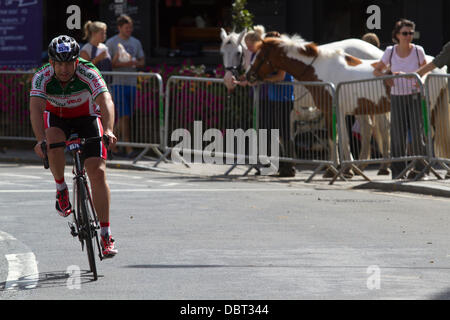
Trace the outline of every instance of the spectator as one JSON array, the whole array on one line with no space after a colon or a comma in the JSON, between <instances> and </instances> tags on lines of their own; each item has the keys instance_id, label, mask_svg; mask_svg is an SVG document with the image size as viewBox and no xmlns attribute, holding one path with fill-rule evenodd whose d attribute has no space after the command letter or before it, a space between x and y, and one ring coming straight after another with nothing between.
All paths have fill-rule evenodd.
<instances>
[{"instance_id":1,"label":"spectator","mask_svg":"<svg viewBox=\"0 0 450 320\"><path fill-rule=\"evenodd\" d=\"M380 41L378 37L375 33L367 33L362 37L362 41L363 40L379 48L380 48Z\"/></svg>"},{"instance_id":2,"label":"spectator","mask_svg":"<svg viewBox=\"0 0 450 320\"><path fill-rule=\"evenodd\" d=\"M407 139L411 139L411 149L409 155L417 156L426 155L425 139L421 100L420 92L417 91L417 84L415 79L408 79L404 78L386 82L391 88L391 154L393 159L407 156ZM385 71L389 66L392 74L397 75L404 73L410 73L415 71L426 64L425 54L424 49L420 46L412 44L414 34L415 26L414 22L404 19L402 19L396 23L392 34L395 45L387 48L380 62L377 63L374 73L375 76L381 76L385 75ZM395 162L391 164L392 176L393 179L404 178L401 174L406 168L406 162ZM424 165L418 161L407 177L409 179L414 179L420 171L424 169Z\"/></svg>"},{"instance_id":3,"label":"spectator","mask_svg":"<svg viewBox=\"0 0 450 320\"><path fill-rule=\"evenodd\" d=\"M88 40L88 42L82 47L80 55L83 59L90 61L101 71L112 71L112 61L108 48L104 43L105 39L106 41L107 26L105 23L97 21L96 22L88 21L84 26L84 36L83 40ZM106 77L105 81L109 84L111 81L110 77Z\"/></svg>"},{"instance_id":4,"label":"spectator","mask_svg":"<svg viewBox=\"0 0 450 320\"><path fill-rule=\"evenodd\" d=\"M128 15L120 15L117 20L117 24L119 33L108 40L106 44L112 57L112 63L113 71L126 72L136 72L136 68L143 68L145 65L145 56L141 42L132 36L133 30L133 21ZM137 76L114 76L112 82L112 92L116 107L116 112L118 116L118 129L119 139L125 142L131 142L130 127L130 121L133 111L136 98ZM127 156L133 157L133 149L127 145L126 150Z\"/></svg>"},{"instance_id":5,"label":"spectator","mask_svg":"<svg viewBox=\"0 0 450 320\"><path fill-rule=\"evenodd\" d=\"M288 157L292 156L292 148L288 148L291 144L290 133L290 115L292 111L294 98L293 90L293 86L288 85L272 84L283 81L288 82L293 82L293 77L282 70L278 71L268 76L264 81L269 83L265 89L267 90L267 99L261 99L259 114L260 129L266 129L268 130L279 129L280 139L280 156L284 157ZM275 31L266 34L263 26L256 26L253 31L248 32L244 39L248 49L252 54L252 63L262 44L263 39L269 37L281 37L280 33ZM280 162L279 177L293 177L296 175L294 164L289 162ZM248 85L244 75L242 80L236 83L240 85ZM270 147L270 137L268 137L268 144Z\"/></svg>"},{"instance_id":6,"label":"spectator","mask_svg":"<svg viewBox=\"0 0 450 320\"><path fill-rule=\"evenodd\" d=\"M422 77L436 68L441 68L445 66L446 65L450 65L450 42L448 42L443 48L442 50L436 58L431 62L417 70L417 73Z\"/></svg>"},{"instance_id":7,"label":"spectator","mask_svg":"<svg viewBox=\"0 0 450 320\"><path fill-rule=\"evenodd\" d=\"M280 156L288 158L293 157L293 151L290 133L290 116L293 109L294 97L293 85L281 84L274 84L277 82L293 82L294 80L293 76L281 70L279 70L265 79L266 82L270 82L267 89L268 95L267 103L262 102L260 109L261 128L270 130L275 129L279 129L280 143ZM294 163L290 162L280 162L279 175L281 177L294 177L296 174Z\"/></svg>"}]
</instances>

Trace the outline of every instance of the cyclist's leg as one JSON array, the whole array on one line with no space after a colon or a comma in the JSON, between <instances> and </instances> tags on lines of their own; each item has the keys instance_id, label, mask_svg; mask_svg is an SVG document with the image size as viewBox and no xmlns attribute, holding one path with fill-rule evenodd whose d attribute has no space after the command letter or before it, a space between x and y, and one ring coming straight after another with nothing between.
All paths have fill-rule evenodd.
<instances>
[{"instance_id":1,"label":"cyclist's leg","mask_svg":"<svg viewBox=\"0 0 450 320\"><path fill-rule=\"evenodd\" d=\"M68 124L62 119L46 111L44 114L45 131L47 143L49 145L66 141L68 132L70 131ZM50 168L55 180L59 180L64 179L65 157L63 148L57 148L48 150L48 156L49 160Z\"/></svg>"},{"instance_id":2,"label":"cyclist's leg","mask_svg":"<svg viewBox=\"0 0 450 320\"><path fill-rule=\"evenodd\" d=\"M106 182L106 165L107 151L102 141L97 143L90 143L85 146L82 156L82 161L84 161L84 166L91 182L91 189L94 206L100 221L101 222L109 222L109 188ZM79 135L82 138L103 137L103 128L100 118L96 117L84 117L74 121L74 129Z\"/></svg>"},{"instance_id":3,"label":"cyclist's leg","mask_svg":"<svg viewBox=\"0 0 450 320\"><path fill-rule=\"evenodd\" d=\"M95 209L97 213L100 223L104 224L109 222L110 196L110 190L106 180L106 161L101 158L89 158L85 160L85 168L89 178L91 186L91 192Z\"/></svg>"},{"instance_id":4,"label":"cyclist's leg","mask_svg":"<svg viewBox=\"0 0 450 320\"><path fill-rule=\"evenodd\" d=\"M48 150L48 155L50 168L55 180L60 180L64 179L65 161L65 156L63 148L52 149ZM66 141L66 136L63 130L57 127L52 127L47 129L46 130L46 137L48 145L52 144Z\"/></svg>"},{"instance_id":5,"label":"cyclist's leg","mask_svg":"<svg viewBox=\"0 0 450 320\"><path fill-rule=\"evenodd\" d=\"M89 158L85 160L85 166L91 185L92 197L95 209L97 213L101 228L101 239L102 253L104 258L112 258L119 252L115 247L114 240L111 235L110 222L110 189L106 179L106 160L102 158Z\"/></svg>"},{"instance_id":6,"label":"cyclist's leg","mask_svg":"<svg viewBox=\"0 0 450 320\"><path fill-rule=\"evenodd\" d=\"M106 257L114 256L117 252L114 248L113 240L112 240L109 227L110 223L110 190L106 180L106 163L107 153L106 148L102 142L88 144L85 148L83 152L84 165L91 185L91 193L94 206L96 212L102 229L102 237L103 255ZM86 138L103 136L103 130L101 120L95 117L90 117L80 120L79 133L80 137ZM107 235L105 230L110 232Z\"/></svg>"},{"instance_id":7,"label":"cyclist's leg","mask_svg":"<svg viewBox=\"0 0 450 320\"><path fill-rule=\"evenodd\" d=\"M55 180L57 189L56 199L56 209L61 216L66 217L71 213L71 207L67 185L66 186L64 177L65 163L65 159L64 148L48 149L49 166ZM47 112L44 114L45 126L45 130L47 142L48 145L66 141L69 128L67 124L64 120Z\"/></svg>"}]
</instances>

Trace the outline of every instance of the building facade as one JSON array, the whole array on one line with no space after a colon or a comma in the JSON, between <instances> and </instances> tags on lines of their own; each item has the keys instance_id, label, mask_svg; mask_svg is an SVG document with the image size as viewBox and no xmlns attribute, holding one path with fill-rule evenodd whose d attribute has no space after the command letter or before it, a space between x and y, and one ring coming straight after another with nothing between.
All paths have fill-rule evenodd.
<instances>
[{"instance_id":1,"label":"building facade","mask_svg":"<svg viewBox=\"0 0 450 320\"><path fill-rule=\"evenodd\" d=\"M67 30L66 21L69 15L65 12L75 1L81 9L82 24L88 20L101 20L108 24L108 37L116 33L115 19L121 13L128 13L135 21L135 35L143 44L147 59L147 64L155 64L163 62L176 64L189 57L194 63L216 64L221 62L218 47L220 40L218 36L221 27L231 29L231 10L232 0L67 0L53 1L43 0L43 51L52 37L62 33L68 33L82 42L82 30ZM383 48L391 43L391 31L395 21L404 17L414 21L417 25L418 36L415 42L423 46L428 54L436 55L445 43L450 40L450 24L444 22L450 14L450 2L443 0L426 1L421 0L257 0L248 0L248 9L255 15L254 23L264 25L267 30L275 30L291 34L297 33L307 40L314 41L320 44L352 37L360 38L365 32L374 32L379 36ZM367 28L367 21L371 15L366 9L371 5L377 5L380 9L380 29L371 30Z\"/></svg>"}]
</instances>

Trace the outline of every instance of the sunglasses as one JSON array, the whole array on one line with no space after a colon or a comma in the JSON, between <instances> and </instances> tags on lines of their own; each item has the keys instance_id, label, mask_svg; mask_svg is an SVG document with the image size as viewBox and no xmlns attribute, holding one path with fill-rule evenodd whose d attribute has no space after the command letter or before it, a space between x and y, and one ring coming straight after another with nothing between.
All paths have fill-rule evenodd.
<instances>
[{"instance_id":1,"label":"sunglasses","mask_svg":"<svg viewBox=\"0 0 450 320\"><path fill-rule=\"evenodd\" d=\"M401 32L400 34L404 36L408 36L408 35L412 36L416 33L414 32Z\"/></svg>"}]
</instances>

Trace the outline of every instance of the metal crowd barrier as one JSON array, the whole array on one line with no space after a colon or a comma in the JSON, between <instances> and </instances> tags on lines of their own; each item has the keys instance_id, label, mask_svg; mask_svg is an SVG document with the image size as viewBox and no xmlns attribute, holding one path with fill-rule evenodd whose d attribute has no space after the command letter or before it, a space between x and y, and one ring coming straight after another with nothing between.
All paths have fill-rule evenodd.
<instances>
[{"instance_id":1,"label":"metal crowd barrier","mask_svg":"<svg viewBox=\"0 0 450 320\"><path fill-rule=\"evenodd\" d=\"M245 174L249 173L252 168L259 171L258 164L254 158L255 146L258 142L253 134L256 125L255 118L255 102L258 98L253 88L238 87L232 94L228 92L222 79L173 76L168 81L166 87L166 99L164 139L166 148L164 156L172 155L172 160L179 161L188 167L192 163L203 163L206 159L215 164L228 164L233 166L226 172L226 176L238 165L248 165L249 169ZM242 138L238 137L239 133L243 133Z\"/></svg>"},{"instance_id":2,"label":"metal crowd barrier","mask_svg":"<svg viewBox=\"0 0 450 320\"><path fill-rule=\"evenodd\" d=\"M386 170L389 165L394 178L404 178L410 169L415 171L411 177L416 180L423 176L427 171L431 171L439 178L438 174L430 165L431 152L430 147L430 110L426 102L424 86L416 73L397 76L388 76L365 80L339 83L336 90L338 129L339 127L339 161L341 168L338 175L333 178L331 184L340 176L345 179L345 172L351 176L351 168L367 180L371 180L361 171L369 164L381 164L380 171ZM389 82L394 82L397 91L395 96L390 94ZM355 123L349 123L349 115L354 115ZM408 98L398 96L407 93L413 94ZM359 130L353 130L357 137L351 131L359 126ZM390 171L384 171L385 175Z\"/></svg>"},{"instance_id":3,"label":"metal crowd barrier","mask_svg":"<svg viewBox=\"0 0 450 320\"><path fill-rule=\"evenodd\" d=\"M283 82L281 83L265 83L260 85L261 94L258 106L258 118L259 128L274 129L280 129L279 147L280 151L280 173L284 170L297 164L305 165L313 169L313 173L305 182L310 182L320 171L325 170L333 177L337 172L336 141L335 111L334 102L335 89L332 83L307 82Z\"/></svg>"},{"instance_id":4,"label":"metal crowd barrier","mask_svg":"<svg viewBox=\"0 0 450 320\"><path fill-rule=\"evenodd\" d=\"M116 106L115 127L115 133L119 139L118 147L124 147L142 149L144 151L132 154L134 163L141 159L150 149L154 151L157 157L161 157L162 153L158 149L164 150L164 142L162 137L164 126L164 90L161 75L152 73L136 73L102 72L107 83ZM30 121L29 112L29 95L31 82L34 72L30 71L0 71L0 140L22 140L31 141L35 140Z\"/></svg>"},{"instance_id":5,"label":"metal crowd barrier","mask_svg":"<svg viewBox=\"0 0 450 320\"><path fill-rule=\"evenodd\" d=\"M30 71L10 71L0 70L0 140L11 140L34 141L35 139L31 126L29 108L29 97L31 80L34 73Z\"/></svg>"},{"instance_id":6,"label":"metal crowd barrier","mask_svg":"<svg viewBox=\"0 0 450 320\"><path fill-rule=\"evenodd\" d=\"M312 165L315 170L308 182L319 172L324 169L330 169L334 176L337 172L335 136L336 129L333 123L333 106L334 88L332 84L322 83L283 83L271 84L267 83L250 87L237 87L233 93L228 93L222 79L182 77L175 76L169 79L166 90L165 142L167 147L165 157L170 154L188 167L191 162L202 162L206 151L212 151L215 156L215 163L224 163L233 165L226 175L239 164L245 164L251 167L244 175L254 168L259 172L263 164L249 161L265 155L270 159L277 158L281 169L298 164ZM212 141L209 136L205 141L204 136L211 129L220 131L223 144L230 143L226 130L240 131L247 134L244 139L238 140L234 148L208 148ZM257 149L258 155L252 153ZM256 133L253 136L249 130Z\"/></svg>"},{"instance_id":7,"label":"metal crowd barrier","mask_svg":"<svg viewBox=\"0 0 450 320\"><path fill-rule=\"evenodd\" d=\"M429 138L431 142L428 146L428 151L430 155L430 163L426 169L429 169L435 166L439 166L443 168L447 171L446 178L450 178L450 170L449 166L450 160L450 108L449 91L450 75L446 74L445 75L429 74L425 82L425 87L428 106L429 104L429 119L430 123Z\"/></svg>"},{"instance_id":8,"label":"metal crowd barrier","mask_svg":"<svg viewBox=\"0 0 450 320\"><path fill-rule=\"evenodd\" d=\"M115 115L115 134L118 139L117 147L124 149L125 153L129 157L133 158L134 164L147 154L149 150L153 150L159 159L162 155L159 149L164 150L163 136L164 122L164 90L162 78L159 74L151 73L119 72L102 72L107 83L114 101L116 110ZM143 149L142 152L136 153L128 152L134 148Z\"/></svg>"},{"instance_id":9,"label":"metal crowd barrier","mask_svg":"<svg viewBox=\"0 0 450 320\"><path fill-rule=\"evenodd\" d=\"M313 167L314 171L307 181L311 181L316 174L325 169L332 175L331 185L339 178L345 179L351 176L351 170L369 180L363 169L370 164L380 164L380 174L389 174L388 167L399 177L403 177L411 170L415 170L415 181L430 171L440 179L435 166L440 166L448 172L446 178L450 178L450 124L449 75L429 75L424 86L416 74L380 77L372 79L339 83L335 91L333 84L312 82L265 83L250 87L238 87L231 93L227 91L222 79L182 77L171 77L164 90L161 75L152 73L129 73L103 72L117 108L115 128L119 141L118 146L144 149L134 158L134 164L152 149L159 159L155 167L175 150L175 157L187 166L192 162L208 160L218 163L231 165L228 174L238 165L248 165L247 175L253 168L258 172L270 163L258 161L261 155L273 161L276 157L282 165L302 164ZM29 118L29 93L33 71L0 71L0 140L35 140ZM415 97L409 101L391 95L387 85L388 81L394 81L400 90L406 90L409 82L416 82ZM396 107L393 114L391 105L394 98ZM276 131L273 142L270 133ZM259 154L264 145L266 153ZM231 143L227 138L230 129ZM265 130L268 136L260 135Z\"/></svg>"}]
</instances>

